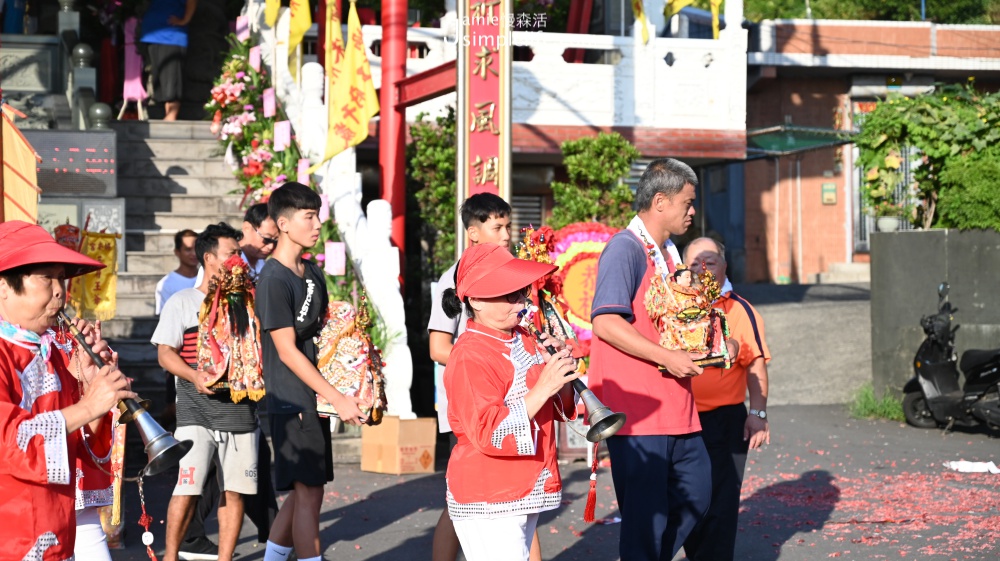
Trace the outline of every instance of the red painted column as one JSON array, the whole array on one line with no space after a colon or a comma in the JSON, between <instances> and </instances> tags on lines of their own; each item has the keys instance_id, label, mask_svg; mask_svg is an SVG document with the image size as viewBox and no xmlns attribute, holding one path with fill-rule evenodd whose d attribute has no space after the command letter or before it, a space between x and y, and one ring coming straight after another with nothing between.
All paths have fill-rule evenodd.
<instances>
[{"instance_id":1,"label":"red painted column","mask_svg":"<svg viewBox=\"0 0 1000 561\"><path fill-rule=\"evenodd\" d=\"M381 170L381 197L391 203L393 217L391 239L402 255L405 250L405 144L405 108L398 108L397 83L405 77L407 39L406 38L408 9L407 0L382 0L382 79L380 89L379 161Z\"/></svg>"}]
</instances>

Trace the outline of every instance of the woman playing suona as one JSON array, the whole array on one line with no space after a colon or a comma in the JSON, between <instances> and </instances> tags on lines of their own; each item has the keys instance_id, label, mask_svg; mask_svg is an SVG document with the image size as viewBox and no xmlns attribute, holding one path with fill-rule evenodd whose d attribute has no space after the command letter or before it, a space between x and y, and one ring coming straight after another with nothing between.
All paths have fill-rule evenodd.
<instances>
[{"instance_id":1,"label":"woman playing suona","mask_svg":"<svg viewBox=\"0 0 1000 561\"><path fill-rule=\"evenodd\" d=\"M100 368L80 348L73 349L56 334L57 315L65 303L65 279L102 268L103 264L57 244L43 228L18 221L0 223L0 497L0 516L6 522L0 526L1 558L52 561L73 558L76 534L75 495L77 458L89 461L92 453L105 455L109 440L109 411L120 399L135 398L108 347L97 330L80 320L76 320L90 347L110 365ZM96 555L77 553L80 559L101 559Z\"/></svg>"},{"instance_id":2,"label":"woman playing suona","mask_svg":"<svg viewBox=\"0 0 1000 561\"><path fill-rule=\"evenodd\" d=\"M535 281L556 270L555 266L513 258L507 249L490 243L470 247L458 263L456 289L444 291L443 308L453 318L465 310L469 317L466 332L459 337L451 353L443 378L449 400L448 418L457 439L447 470L447 499L449 512L467 561L498 561L527 560L539 512L557 508L561 501L561 481L556 460L556 440L553 421L561 411L571 418L575 412L574 394L569 382L580 376L568 349L563 348L550 357L542 346L564 347L557 339L546 337L543 343L534 341L527 331L518 326L525 304L525 289Z\"/></svg>"}]
</instances>

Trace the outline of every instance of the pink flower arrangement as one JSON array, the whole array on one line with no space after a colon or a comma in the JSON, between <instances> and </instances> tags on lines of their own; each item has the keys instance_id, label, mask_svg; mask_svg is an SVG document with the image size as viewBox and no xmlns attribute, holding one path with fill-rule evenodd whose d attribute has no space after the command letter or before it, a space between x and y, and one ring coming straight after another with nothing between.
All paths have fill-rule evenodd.
<instances>
[{"instance_id":1,"label":"pink flower arrangement","mask_svg":"<svg viewBox=\"0 0 1000 561\"><path fill-rule=\"evenodd\" d=\"M246 84L242 81L234 82L228 79L211 89L211 94L212 100L220 106L224 108L231 103L237 102L244 91Z\"/></svg>"},{"instance_id":2,"label":"pink flower arrangement","mask_svg":"<svg viewBox=\"0 0 1000 561\"><path fill-rule=\"evenodd\" d=\"M251 112L243 112L229 118L223 125L221 131L221 139L226 140L230 138L240 138L243 134L243 129L248 123L256 121L255 113Z\"/></svg>"}]
</instances>

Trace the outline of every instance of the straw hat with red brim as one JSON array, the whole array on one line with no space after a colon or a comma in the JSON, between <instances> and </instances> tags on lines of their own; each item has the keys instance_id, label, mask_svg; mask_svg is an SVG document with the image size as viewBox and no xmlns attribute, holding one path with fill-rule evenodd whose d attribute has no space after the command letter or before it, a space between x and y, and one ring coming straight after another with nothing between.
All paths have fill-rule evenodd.
<instances>
[{"instance_id":1,"label":"straw hat with red brim","mask_svg":"<svg viewBox=\"0 0 1000 561\"><path fill-rule=\"evenodd\" d=\"M462 255L457 273L457 285L456 294L461 301L468 297L481 298L490 298L503 296L519 290L555 271L557 267L553 265L515 258L506 248L493 244L478 244L469 249Z\"/></svg>"},{"instance_id":2,"label":"straw hat with red brim","mask_svg":"<svg viewBox=\"0 0 1000 561\"><path fill-rule=\"evenodd\" d=\"M0 273L25 265L64 264L67 278L78 276L104 268L105 265L78 252L58 244L44 228L18 220L0 223Z\"/></svg>"}]
</instances>

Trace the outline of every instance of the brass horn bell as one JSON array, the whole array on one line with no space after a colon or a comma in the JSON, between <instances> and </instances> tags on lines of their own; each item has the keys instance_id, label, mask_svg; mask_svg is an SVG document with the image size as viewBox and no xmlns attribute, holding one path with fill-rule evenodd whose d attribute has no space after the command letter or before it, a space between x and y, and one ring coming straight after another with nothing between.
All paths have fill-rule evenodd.
<instances>
[{"instance_id":1,"label":"brass horn bell","mask_svg":"<svg viewBox=\"0 0 1000 561\"><path fill-rule=\"evenodd\" d=\"M144 450L147 454L148 462L143 471L145 475L156 475L179 463L180 459L190 450L193 444L190 440L179 441L170 433L163 429L140 403L132 399L127 399L119 402L118 406L123 418L128 414L138 430L144 445Z\"/></svg>"},{"instance_id":2,"label":"brass horn bell","mask_svg":"<svg viewBox=\"0 0 1000 561\"><path fill-rule=\"evenodd\" d=\"M626 418L625 413L613 412L599 400L593 392L584 384L578 380L573 380L573 386L583 401L588 413L588 421L591 427L586 436L588 441L596 443L613 435L624 425Z\"/></svg>"}]
</instances>

